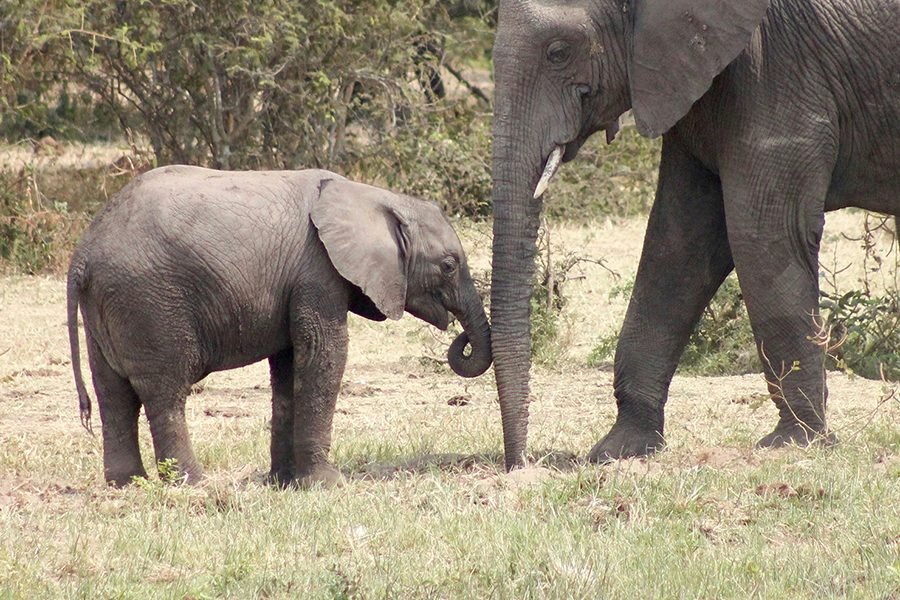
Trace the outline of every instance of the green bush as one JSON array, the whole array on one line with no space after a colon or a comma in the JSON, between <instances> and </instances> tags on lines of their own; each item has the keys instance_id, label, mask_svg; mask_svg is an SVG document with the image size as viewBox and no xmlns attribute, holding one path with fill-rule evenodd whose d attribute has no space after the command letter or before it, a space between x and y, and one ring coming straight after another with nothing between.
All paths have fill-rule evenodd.
<instances>
[{"instance_id":1,"label":"green bush","mask_svg":"<svg viewBox=\"0 0 900 600\"><path fill-rule=\"evenodd\" d=\"M884 378L890 381L900 381L900 293L895 287L880 295L863 290L854 290L841 295L826 293L822 295L820 307L825 330L829 333L827 364L831 367L854 373L870 379Z\"/></svg>"},{"instance_id":2,"label":"green bush","mask_svg":"<svg viewBox=\"0 0 900 600\"><path fill-rule=\"evenodd\" d=\"M679 371L696 375L732 375L761 372L762 366L759 360L754 337L737 278L733 274L727 278L703 313L689 340L679 363Z\"/></svg>"},{"instance_id":3,"label":"green bush","mask_svg":"<svg viewBox=\"0 0 900 600\"><path fill-rule=\"evenodd\" d=\"M678 372L694 375L732 375L758 372L762 370L747 312L736 276L731 275L723 283L705 310L691 335L679 361ZM588 365L597 366L610 363L614 356L618 337L617 333L601 338L588 357ZM634 279L612 289L609 296L631 295Z\"/></svg>"},{"instance_id":4,"label":"green bush","mask_svg":"<svg viewBox=\"0 0 900 600\"><path fill-rule=\"evenodd\" d=\"M172 162L202 164L225 169L273 167L281 168L324 167L341 164L349 124L373 121L381 126L409 107L417 79L408 75L415 64L436 60L433 56L420 53L418 39L426 32L419 16L434 7L426 0L417 0L398 7L386 0L361 3L345 0L287 3L276 0L195 1L175 0L112 3L105 0L88 0L70 13L80 24L61 31L71 39L70 67L76 78L129 128L147 137L160 165Z\"/></svg>"}]
</instances>

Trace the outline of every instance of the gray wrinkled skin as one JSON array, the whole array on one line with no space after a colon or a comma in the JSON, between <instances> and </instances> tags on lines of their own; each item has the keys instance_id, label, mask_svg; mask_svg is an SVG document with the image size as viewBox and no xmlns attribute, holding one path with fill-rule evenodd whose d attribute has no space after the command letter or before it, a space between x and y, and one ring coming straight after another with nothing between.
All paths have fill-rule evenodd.
<instances>
[{"instance_id":1,"label":"gray wrinkled skin","mask_svg":"<svg viewBox=\"0 0 900 600\"><path fill-rule=\"evenodd\" d=\"M398 319L405 310L438 327L446 329L451 311L460 321L473 351L466 356L458 343L449 357L458 374L476 377L490 366L490 333L484 310L469 274L463 250L452 227L436 205L351 181L326 171L223 172L184 166L156 169L136 178L105 207L88 229L73 255L68 278L69 333L83 422L90 425L90 401L81 374L76 316L80 304L86 335L88 356L102 423L105 477L110 484L123 485L145 473L138 446L138 413L143 405L149 423L157 462L174 458L180 476L191 484L200 480L203 472L193 453L185 422L185 400L191 385L211 372L243 366L264 359L269 360L273 399L270 479L282 485L336 482L340 475L328 462L334 408L347 355L347 315L350 310L373 320Z\"/></svg>"},{"instance_id":2,"label":"gray wrinkled skin","mask_svg":"<svg viewBox=\"0 0 900 600\"><path fill-rule=\"evenodd\" d=\"M530 354L528 309L541 200L532 198L549 156L561 147L564 162L574 158L583 142L596 131L606 130L608 140L614 137L619 117L630 108L641 134L663 137L659 182L630 305L620 335L615 362L616 423L588 454L593 462L646 454L663 447L664 407L677 361L703 309L727 275L736 269L780 421L758 444L767 447L833 440L825 424L826 390L822 348L814 342L818 309L818 251L826 211L851 206L897 215L900 211L900 3L896 0L616 0L501 0L494 52L495 94L493 175L494 231L492 298L492 347L503 419L507 468L522 464L527 433Z\"/></svg>"}]
</instances>

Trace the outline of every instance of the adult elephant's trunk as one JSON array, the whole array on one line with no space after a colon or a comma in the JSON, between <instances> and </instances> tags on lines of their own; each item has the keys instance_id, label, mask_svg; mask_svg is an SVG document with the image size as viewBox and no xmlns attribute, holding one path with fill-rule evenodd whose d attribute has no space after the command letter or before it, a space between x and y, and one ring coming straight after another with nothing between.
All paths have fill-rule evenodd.
<instances>
[{"instance_id":1,"label":"adult elephant's trunk","mask_svg":"<svg viewBox=\"0 0 900 600\"><path fill-rule=\"evenodd\" d=\"M524 465L526 454L531 353L531 300L535 267L536 243L542 206L541 196L568 148L565 144L577 139L583 120L581 114L584 86L568 86L558 93L553 78L541 72L549 51L527 33L554 11L543 4L514 0L502 0L498 3L499 19L493 54L495 73L492 174L493 183L492 198L494 211L491 302L492 344L494 365L502 417L506 468L510 469ZM579 32L586 26L579 23Z\"/></svg>"},{"instance_id":2,"label":"adult elephant's trunk","mask_svg":"<svg viewBox=\"0 0 900 600\"><path fill-rule=\"evenodd\" d=\"M448 362L455 373L463 377L471 378L481 375L488 369L492 362L491 345L491 330L482 302L473 285L468 285L463 288L462 297L459 307L451 310L460 322L464 330L453 342L448 351ZM468 345L472 349L467 355L465 350ZM467 278L469 273L464 273Z\"/></svg>"},{"instance_id":3,"label":"adult elephant's trunk","mask_svg":"<svg viewBox=\"0 0 900 600\"><path fill-rule=\"evenodd\" d=\"M494 208L491 302L492 346L502 419L506 469L524 466L526 452L531 351L530 299L532 294L536 241L540 219L541 201L533 197L543 166L540 147L513 127L509 106L498 97L494 123L493 190L492 196Z\"/></svg>"}]
</instances>

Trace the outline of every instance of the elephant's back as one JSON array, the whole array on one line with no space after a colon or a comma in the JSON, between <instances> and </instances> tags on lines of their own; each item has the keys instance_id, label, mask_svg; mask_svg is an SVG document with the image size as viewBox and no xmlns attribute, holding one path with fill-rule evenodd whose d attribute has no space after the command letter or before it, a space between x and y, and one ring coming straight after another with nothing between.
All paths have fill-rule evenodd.
<instances>
[{"instance_id":1,"label":"elephant's back","mask_svg":"<svg viewBox=\"0 0 900 600\"><path fill-rule=\"evenodd\" d=\"M120 288L122 283L163 286L177 294L200 285L213 294L227 289L232 297L245 297L274 286L292 270L312 229L309 219L309 194L317 193L320 180L329 172L279 171L257 172L227 172L188 166L171 166L152 170L134 179L100 212L81 240L73 258L94 290Z\"/></svg>"},{"instance_id":2,"label":"elephant's back","mask_svg":"<svg viewBox=\"0 0 900 600\"><path fill-rule=\"evenodd\" d=\"M284 344L282 316L286 314L287 281L292 277L313 233L308 211L309 194L317 190L323 174L283 171L257 172L226 172L179 166L156 169L136 178L114 198L92 224L75 253L83 278L82 298L91 307L87 321L96 329L101 321L105 322L102 345L125 349L135 330L141 332L142 344L154 348L178 347L185 340L194 340L204 369L215 369L245 364L259 358L252 350L252 340L268 340L260 352L264 354ZM217 349L247 347L247 352L219 357ZM131 368L123 364L122 373Z\"/></svg>"},{"instance_id":3,"label":"elephant's back","mask_svg":"<svg viewBox=\"0 0 900 600\"><path fill-rule=\"evenodd\" d=\"M97 216L84 236L81 244L87 252L111 254L124 259L135 253L156 256L178 249L188 255L213 249L226 254L247 254L266 240L302 235L309 226L309 201L323 179L341 177L327 171L221 171L192 166L176 165L154 169L135 178L112 199Z\"/></svg>"}]
</instances>

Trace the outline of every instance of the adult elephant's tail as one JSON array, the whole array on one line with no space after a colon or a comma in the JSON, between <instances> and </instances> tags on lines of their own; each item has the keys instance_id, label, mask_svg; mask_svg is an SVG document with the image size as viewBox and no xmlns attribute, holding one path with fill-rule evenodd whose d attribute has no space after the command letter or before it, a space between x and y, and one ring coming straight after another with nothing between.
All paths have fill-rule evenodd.
<instances>
[{"instance_id":1,"label":"adult elephant's tail","mask_svg":"<svg viewBox=\"0 0 900 600\"><path fill-rule=\"evenodd\" d=\"M84 274L83 264L77 258L72 260L67 279L67 316L71 358L76 389L78 394L81 424L93 435L91 419L91 400L84 383L81 367L79 338L78 333L78 314L79 296Z\"/></svg>"}]
</instances>

